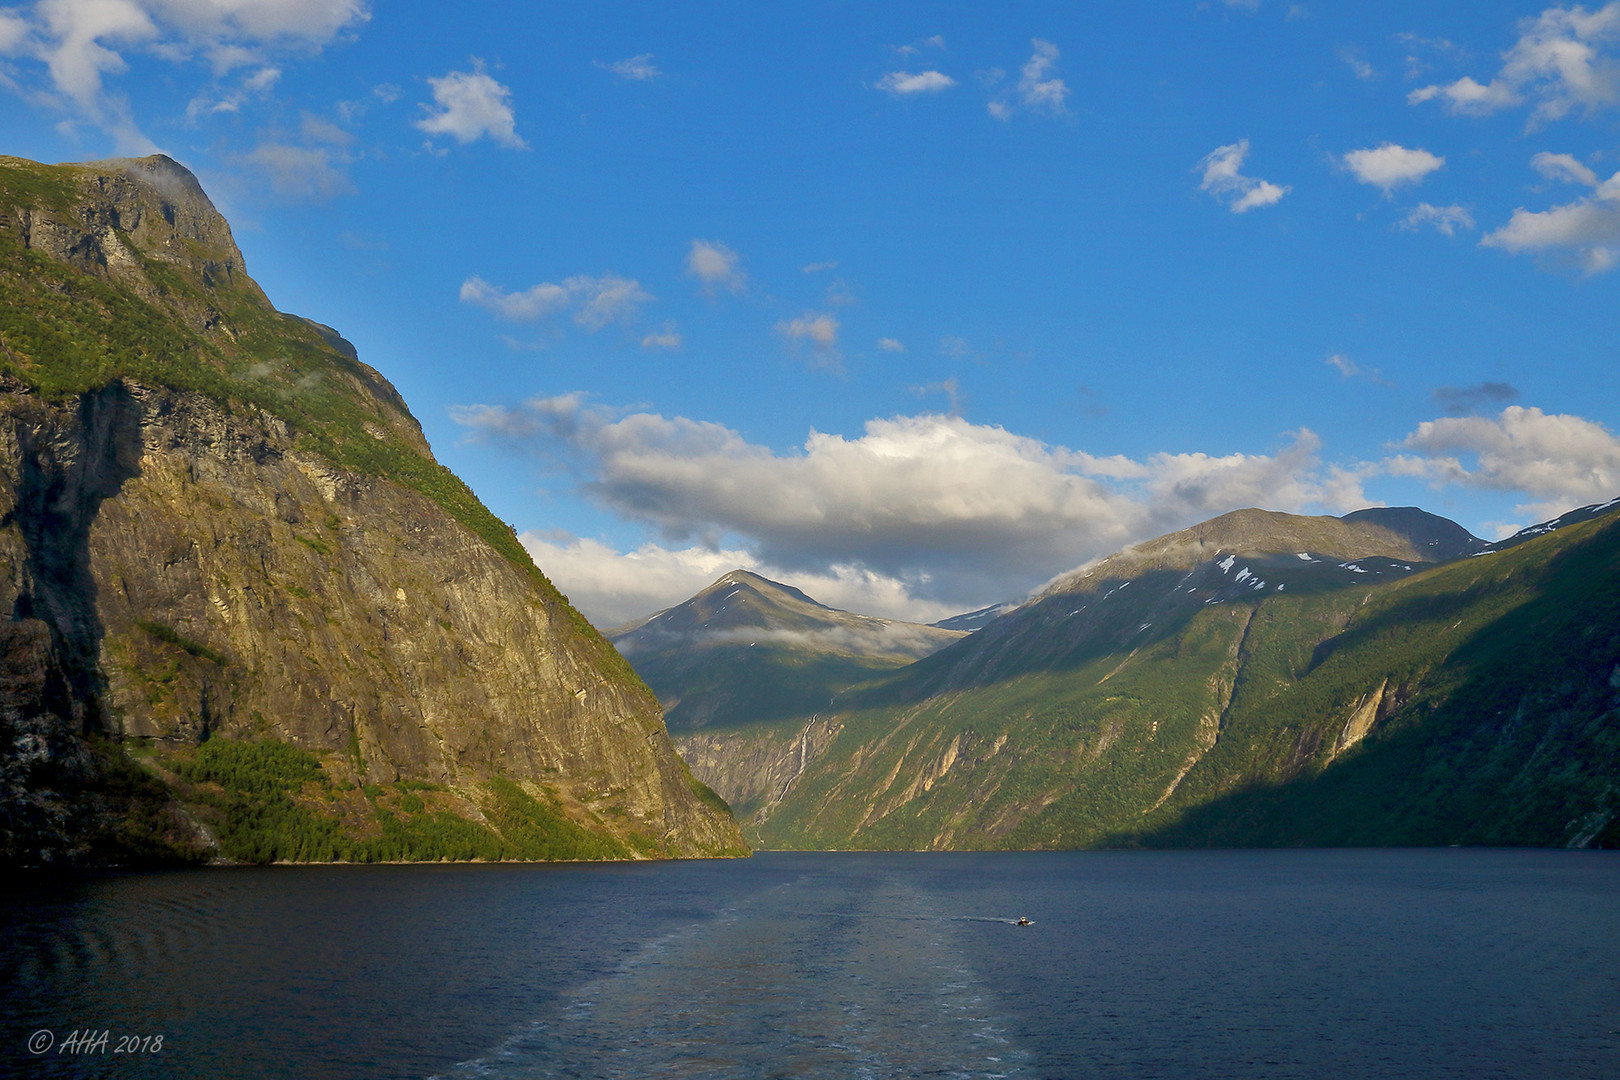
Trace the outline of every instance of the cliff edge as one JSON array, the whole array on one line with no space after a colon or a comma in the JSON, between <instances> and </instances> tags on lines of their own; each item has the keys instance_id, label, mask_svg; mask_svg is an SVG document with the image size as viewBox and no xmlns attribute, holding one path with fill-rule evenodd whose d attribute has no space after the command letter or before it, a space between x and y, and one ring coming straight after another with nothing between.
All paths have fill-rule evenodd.
<instances>
[{"instance_id":1,"label":"cliff edge","mask_svg":"<svg viewBox=\"0 0 1620 1080\"><path fill-rule=\"evenodd\" d=\"M725 806L693 779L670 745L656 699L530 561L516 538L433 455L397 391L330 328L276 311L246 272L229 228L188 171L162 156L58 167L0 157L0 534L0 694L0 859L14 863L124 861L148 853L232 854L229 833L256 858L620 857L737 854L746 850ZM283 824L241 838L267 816Z\"/></svg>"}]
</instances>

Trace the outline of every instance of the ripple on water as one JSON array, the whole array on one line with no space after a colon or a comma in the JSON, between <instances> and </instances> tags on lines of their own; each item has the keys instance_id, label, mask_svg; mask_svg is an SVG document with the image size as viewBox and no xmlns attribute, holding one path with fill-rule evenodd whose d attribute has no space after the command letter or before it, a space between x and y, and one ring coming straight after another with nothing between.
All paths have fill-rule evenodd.
<instances>
[{"instance_id":1,"label":"ripple on water","mask_svg":"<svg viewBox=\"0 0 1620 1080\"><path fill-rule=\"evenodd\" d=\"M965 917L939 913L930 899L905 885L874 877L867 888L853 887L847 876L805 876L763 892L714 919L690 925L655 940L609 975L583 987L552 1015L538 1019L488 1054L456 1066L447 1080L664 1077L745 1078L774 1077L886 1080L899 1077L1008 1078L1028 1076L1028 1056L1012 1043L992 992L980 981L954 945L952 923Z\"/></svg>"}]
</instances>

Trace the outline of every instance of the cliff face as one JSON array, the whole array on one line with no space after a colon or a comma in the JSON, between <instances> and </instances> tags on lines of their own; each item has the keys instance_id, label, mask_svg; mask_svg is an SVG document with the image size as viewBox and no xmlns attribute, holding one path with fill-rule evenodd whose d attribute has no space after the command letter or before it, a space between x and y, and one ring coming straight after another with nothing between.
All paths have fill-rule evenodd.
<instances>
[{"instance_id":1,"label":"cliff face","mask_svg":"<svg viewBox=\"0 0 1620 1080\"><path fill-rule=\"evenodd\" d=\"M739 852L742 842L730 817L701 800L668 739L655 698L525 558L515 538L434 460L400 396L330 329L276 313L246 274L228 228L187 172L162 158L54 168L0 160L0 274L8 296L0 336L0 612L11 612L0 673L0 725L10 730L3 776L10 858L76 850L85 833L105 826L72 792L97 792L110 767L98 734L180 748L210 737L277 740L316 754L358 786L415 781L468 795L464 816L488 826L476 809L481 783L513 780L576 824L653 855Z\"/></svg>"}]
</instances>

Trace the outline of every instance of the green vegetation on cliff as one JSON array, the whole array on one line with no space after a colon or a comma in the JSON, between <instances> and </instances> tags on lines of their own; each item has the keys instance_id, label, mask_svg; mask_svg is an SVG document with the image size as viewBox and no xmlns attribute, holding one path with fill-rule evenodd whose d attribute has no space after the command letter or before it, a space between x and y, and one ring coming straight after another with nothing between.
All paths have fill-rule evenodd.
<instances>
[{"instance_id":1,"label":"green vegetation on cliff","mask_svg":"<svg viewBox=\"0 0 1620 1080\"><path fill-rule=\"evenodd\" d=\"M232 410L264 411L290 426L302 448L356 473L388 479L432 500L528 576L571 624L597 664L635 689L642 685L629 666L537 568L511 528L488 511L463 481L433 459L403 401L379 375L352 355L338 336L307 320L276 311L243 271L227 226L218 219L217 234L185 241L183 257L172 260L152 256L114 221L107 224L119 251L136 264L120 274L73 265L24 243L20 218L44 209L69 220L82 216L89 182L118 170L117 165L47 165L0 156L0 319L0 372L50 402L68 402L122 380L198 392ZM213 269L235 262L233 274ZM137 208L147 214L162 212L152 205Z\"/></svg>"},{"instance_id":2,"label":"green vegetation on cliff","mask_svg":"<svg viewBox=\"0 0 1620 1080\"><path fill-rule=\"evenodd\" d=\"M534 565L515 535L434 457L402 398L331 328L278 312L247 275L229 228L189 172L157 157L56 167L0 157L0 555L0 626L9 648L0 652L0 860L11 862L126 862L217 853L240 861L603 858L747 854L729 814L695 789L667 738L654 695ZM144 768L115 745L121 735Z\"/></svg>"},{"instance_id":3,"label":"green vegetation on cliff","mask_svg":"<svg viewBox=\"0 0 1620 1080\"><path fill-rule=\"evenodd\" d=\"M494 778L463 793L417 780L366 786L332 782L316 755L276 740L242 741L216 737L165 762L187 784L182 796L194 815L215 833L220 857L242 863L321 862L576 860L631 858L631 850L613 839L589 831L569 820L537 784L538 796L506 778ZM479 809L482 823L444 808L448 803L469 800Z\"/></svg>"},{"instance_id":4,"label":"green vegetation on cliff","mask_svg":"<svg viewBox=\"0 0 1620 1080\"><path fill-rule=\"evenodd\" d=\"M1283 555L1266 563L1263 546L1237 559L1216 538L1193 567L1135 566L1045 598L888 678L848 689L820 721L837 735L814 747L804 743L805 717L682 739L707 781L723 793L770 791L772 799L739 802L756 842L765 847L878 849L1440 844L1620 845L1620 510L1425 571L1304 560L1289 543L1273 542ZM1310 587L1275 586L1298 562ZM1257 576L1272 580L1264 591L1248 588Z\"/></svg>"}]
</instances>

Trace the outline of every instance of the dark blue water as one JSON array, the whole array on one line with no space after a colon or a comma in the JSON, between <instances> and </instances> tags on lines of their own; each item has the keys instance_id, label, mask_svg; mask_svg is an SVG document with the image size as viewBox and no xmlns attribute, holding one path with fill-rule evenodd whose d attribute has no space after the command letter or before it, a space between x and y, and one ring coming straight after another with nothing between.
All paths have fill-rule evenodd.
<instances>
[{"instance_id":1,"label":"dark blue water","mask_svg":"<svg viewBox=\"0 0 1620 1080\"><path fill-rule=\"evenodd\" d=\"M270 868L93 877L16 876L0 890L0 1075L59 1077L519 1078L590 1077L1467 1078L1620 1078L1620 857L1606 853L1445 850L1100 854L764 854L747 861L626 865ZM110 1032L101 1048L82 1049L84 1031Z\"/></svg>"}]
</instances>

